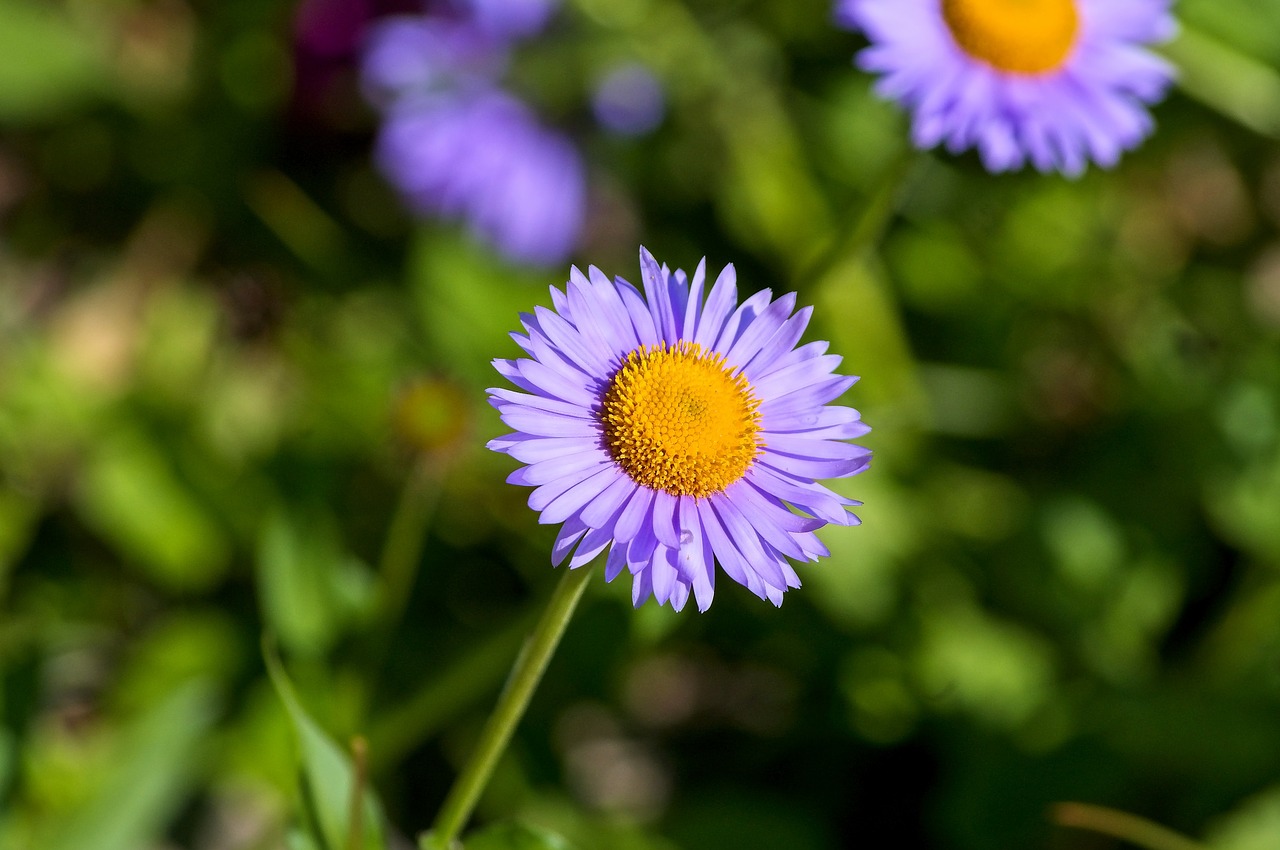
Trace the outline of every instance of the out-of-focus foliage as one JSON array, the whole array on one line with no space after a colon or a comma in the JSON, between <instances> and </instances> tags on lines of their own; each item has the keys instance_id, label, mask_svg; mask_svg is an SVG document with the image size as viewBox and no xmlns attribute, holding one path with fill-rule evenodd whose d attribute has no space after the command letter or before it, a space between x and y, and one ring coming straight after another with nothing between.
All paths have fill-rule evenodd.
<instances>
[{"instance_id":1,"label":"out-of-focus foliage","mask_svg":"<svg viewBox=\"0 0 1280 850\"><path fill-rule=\"evenodd\" d=\"M1047 823L1048 804L1070 798L1134 812L1227 850L1260 850L1280 844L1280 114L1280 2L1183 0L1184 35L1167 50L1183 69L1183 87L1155 110L1159 131L1116 169L1073 182L1031 174L991 178L974 159L909 152L902 119L849 64L859 38L833 28L820 0L575 0L514 58L508 79L547 121L574 133L591 164L589 230L575 260L636 280L639 243L686 268L735 262L744 288L795 289L817 308L810 338L828 338L862 381L847 397L872 425L873 469L839 487L864 502L862 527L823 530L832 558L800 569L806 586L777 611L728 582L709 613L631 610L626 586L592 586L479 810L480 822L516 820L591 848L1112 847ZM356 91L354 46L308 43L296 3L255 0L0 0L0 848L256 850L301 846L299 768L318 757L346 766L346 742L368 738L368 776L396 847L428 826L555 577L547 562L553 530L535 525L504 459L481 448L502 426L483 402L492 358L517 352L505 334L567 274L512 268L451 227L411 221L369 165L375 116ZM591 93L613 70L639 62L662 84L667 113L649 136L619 138L592 128ZM265 632L280 646L297 698L285 711L258 648ZM307 0L308 15L345 7L391 12L397 4ZM314 794L327 842L349 822ZM519 846L515 827L495 827L474 846Z\"/></svg>"}]
</instances>

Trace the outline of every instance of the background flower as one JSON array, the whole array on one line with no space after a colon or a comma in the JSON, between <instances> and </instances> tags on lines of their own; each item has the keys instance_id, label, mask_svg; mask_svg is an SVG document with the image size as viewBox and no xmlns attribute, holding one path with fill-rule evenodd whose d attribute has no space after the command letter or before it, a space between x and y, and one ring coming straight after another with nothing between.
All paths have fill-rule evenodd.
<instances>
[{"instance_id":1,"label":"background flower","mask_svg":"<svg viewBox=\"0 0 1280 850\"><path fill-rule=\"evenodd\" d=\"M420 215L465 221L468 231L515 262L550 265L564 260L579 241L586 207L585 166L568 137L540 125L532 110L498 86L514 39L530 36L543 27L557 4L538 0L503 3L471 0L453 5L429 5L427 14L388 18L372 27L362 62L362 83L367 98L385 113L375 157L381 171L400 192L409 208Z\"/></svg>"},{"instance_id":2,"label":"background flower","mask_svg":"<svg viewBox=\"0 0 1280 850\"><path fill-rule=\"evenodd\" d=\"M420 214L465 221L471 232L517 261L546 265L560 260L572 250L580 230L585 202L584 167L576 148L561 135L542 128L527 107L510 96L494 91L466 96L404 99L388 113L377 143L376 160L383 173L398 186L407 204Z\"/></svg>"},{"instance_id":3,"label":"background flower","mask_svg":"<svg viewBox=\"0 0 1280 850\"><path fill-rule=\"evenodd\" d=\"M459 0L459 4L478 27L491 34L507 38L526 38L534 35L543 29L559 5L559 0Z\"/></svg>"},{"instance_id":4,"label":"background flower","mask_svg":"<svg viewBox=\"0 0 1280 850\"><path fill-rule=\"evenodd\" d=\"M435 19L422 16L393 16L378 20L368 31L361 64L361 76L364 92L372 103L385 108L391 106L401 97L419 98L428 93L466 92L480 86L491 86L500 76L506 65L506 52L486 33L472 25L447 19Z\"/></svg>"},{"instance_id":5,"label":"background flower","mask_svg":"<svg viewBox=\"0 0 1280 850\"><path fill-rule=\"evenodd\" d=\"M839 0L836 20L867 35L872 44L857 57L859 67L882 76L876 87L881 96L901 102L912 114L912 138L917 147L928 148L943 144L953 153L976 147L989 171L1018 169L1028 162L1040 170L1079 175L1090 161L1108 168L1149 134L1154 125L1145 105L1160 100L1173 76L1172 67L1143 47L1171 37L1175 27L1168 0L1040 0L1031 4L994 0Z\"/></svg>"}]
</instances>

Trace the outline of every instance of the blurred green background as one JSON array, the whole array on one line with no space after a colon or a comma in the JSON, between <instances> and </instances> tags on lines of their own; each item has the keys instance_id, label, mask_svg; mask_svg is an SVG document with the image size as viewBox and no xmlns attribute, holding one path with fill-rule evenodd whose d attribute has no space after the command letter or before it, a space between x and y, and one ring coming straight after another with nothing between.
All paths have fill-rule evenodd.
<instances>
[{"instance_id":1,"label":"blurred green background","mask_svg":"<svg viewBox=\"0 0 1280 850\"><path fill-rule=\"evenodd\" d=\"M574 260L636 281L640 243L674 267L737 265L741 289L796 290L818 309L808 338L826 338L862 380L846 398L872 426L873 468L838 487L864 503L862 527L821 532L834 556L799 570L806 585L777 610L726 581L709 613L631 607L626 583L594 582L479 811L480 820L517 818L562 832L580 849L1118 848L1119 842L1050 823L1052 802L1084 800L1143 815L1225 850L1280 848L1280 4L1272 0L1182 0L1185 34L1166 51L1183 67L1183 85L1155 110L1159 132L1117 169L1070 181L1033 174L989 177L975 159L907 151L904 120L849 63L861 40L834 28L821 0L574 0L541 38L521 46L511 79L548 121L573 130L590 162L591 225ZM311 58L294 40L295 3L251 0L0 0L0 847L4 850L264 850L285 847L299 811L298 743L265 669L259 638L272 633L305 709L336 743L367 735L370 777L398 842L426 828L484 719L527 627L556 580L548 556L553 535L503 480L513 464L482 446L503 428L484 400L493 358L518 355L506 334L568 271L512 268L452 226L411 221L369 163L376 115L359 100L352 57ZM667 117L651 136L623 141L591 129L588 84L617 62L647 62L666 88Z\"/></svg>"}]
</instances>

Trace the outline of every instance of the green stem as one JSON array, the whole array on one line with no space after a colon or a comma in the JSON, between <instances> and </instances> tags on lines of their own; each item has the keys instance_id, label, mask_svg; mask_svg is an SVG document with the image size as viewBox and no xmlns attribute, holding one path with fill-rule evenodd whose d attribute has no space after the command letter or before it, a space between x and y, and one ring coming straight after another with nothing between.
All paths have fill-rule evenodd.
<instances>
[{"instance_id":1,"label":"green stem","mask_svg":"<svg viewBox=\"0 0 1280 850\"><path fill-rule=\"evenodd\" d=\"M892 218L897 211L905 194L925 160L913 149L907 148L887 169L870 196L865 199L858 214L847 216L845 226L836 233L817 259L806 266L794 282L797 288L819 279L835 265L846 258L861 256L878 243Z\"/></svg>"},{"instance_id":2,"label":"green stem","mask_svg":"<svg viewBox=\"0 0 1280 850\"><path fill-rule=\"evenodd\" d=\"M851 256L860 254L879 242L890 221L899 208L904 194L921 164L922 159L914 149L908 148L889 166L883 179L867 202L862 213L855 221L843 246L842 255Z\"/></svg>"},{"instance_id":3,"label":"green stem","mask_svg":"<svg viewBox=\"0 0 1280 850\"><path fill-rule=\"evenodd\" d=\"M390 634L398 625L413 585L420 560L427 530L437 505L442 475L436 467L424 459L419 459L406 480L388 531L379 567L382 585L377 603L378 617L384 631L383 640L389 639Z\"/></svg>"},{"instance_id":4,"label":"green stem","mask_svg":"<svg viewBox=\"0 0 1280 850\"><path fill-rule=\"evenodd\" d=\"M1206 850L1205 846L1165 827L1136 815L1097 805L1070 802L1057 804L1052 808L1051 817L1059 825L1089 830L1113 837L1150 850Z\"/></svg>"},{"instance_id":5,"label":"green stem","mask_svg":"<svg viewBox=\"0 0 1280 850\"><path fill-rule=\"evenodd\" d=\"M351 753L354 773L349 811L349 828L347 844L347 850L364 850L364 821L365 799L368 777L368 752L367 741L361 736L356 736L351 743Z\"/></svg>"},{"instance_id":6,"label":"green stem","mask_svg":"<svg viewBox=\"0 0 1280 850\"><path fill-rule=\"evenodd\" d=\"M400 624L419 568L426 536L438 503L445 467L425 457L419 457L408 472L388 528L378 567L380 581L373 607L374 614L360 650L363 690L360 696L360 717L366 715L386 664L387 655Z\"/></svg>"},{"instance_id":7,"label":"green stem","mask_svg":"<svg viewBox=\"0 0 1280 850\"><path fill-rule=\"evenodd\" d=\"M445 799L431 831L420 839L422 850L451 850L454 841L464 827L523 714L560 640L593 571L593 565L575 569L566 569L540 620L516 660L509 678L470 758Z\"/></svg>"}]
</instances>

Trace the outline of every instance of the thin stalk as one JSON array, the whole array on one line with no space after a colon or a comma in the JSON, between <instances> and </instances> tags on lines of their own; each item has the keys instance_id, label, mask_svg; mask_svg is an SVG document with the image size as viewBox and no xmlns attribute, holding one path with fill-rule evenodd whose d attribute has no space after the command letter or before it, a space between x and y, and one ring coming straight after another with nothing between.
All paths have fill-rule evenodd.
<instances>
[{"instance_id":1,"label":"thin stalk","mask_svg":"<svg viewBox=\"0 0 1280 850\"><path fill-rule=\"evenodd\" d=\"M861 256L878 243L892 218L897 211L906 192L923 166L924 159L913 149L908 148L886 168L885 173L870 195L864 200L858 213L845 218L846 224L832 238L826 249L812 262L807 265L795 281L797 288L818 279L844 258Z\"/></svg>"},{"instance_id":2,"label":"thin stalk","mask_svg":"<svg viewBox=\"0 0 1280 850\"><path fill-rule=\"evenodd\" d=\"M379 581L370 622L358 649L362 686L358 706L359 716L366 720L396 632L400 625L418 572L427 533L435 514L445 470L443 465L426 457L418 457L407 473L395 508L389 523L378 564Z\"/></svg>"},{"instance_id":3,"label":"thin stalk","mask_svg":"<svg viewBox=\"0 0 1280 850\"><path fill-rule=\"evenodd\" d=\"M378 615L388 629L393 629L398 623L414 581L421 556L426 533L438 501L441 476L436 468L426 460L418 460L407 478L389 528L379 567L382 580L382 588L378 602Z\"/></svg>"},{"instance_id":4,"label":"thin stalk","mask_svg":"<svg viewBox=\"0 0 1280 850\"><path fill-rule=\"evenodd\" d=\"M1139 816L1109 808L1085 803L1066 802L1057 804L1051 810L1051 819L1059 825L1089 830L1116 838L1149 850L1208 850L1204 845L1169 829Z\"/></svg>"},{"instance_id":5,"label":"thin stalk","mask_svg":"<svg viewBox=\"0 0 1280 850\"><path fill-rule=\"evenodd\" d=\"M428 530L435 514L445 470L440 462L423 457L416 460L406 477L397 503L389 524L378 566L380 580L374 607L373 623L365 638L363 652L368 690L372 692L400 623L417 575Z\"/></svg>"},{"instance_id":6,"label":"thin stalk","mask_svg":"<svg viewBox=\"0 0 1280 850\"><path fill-rule=\"evenodd\" d=\"M470 758L447 795L431 831L422 837L419 846L425 850L449 850L469 819L500 757L505 750L569 622L593 570L593 564L576 569L566 569L543 614L516 660L509 678Z\"/></svg>"},{"instance_id":7,"label":"thin stalk","mask_svg":"<svg viewBox=\"0 0 1280 850\"><path fill-rule=\"evenodd\" d=\"M368 782L368 748L366 738L357 735L351 742L351 750L354 774L350 804L349 827L347 850L364 850L364 823L365 795Z\"/></svg>"}]
</instances>

